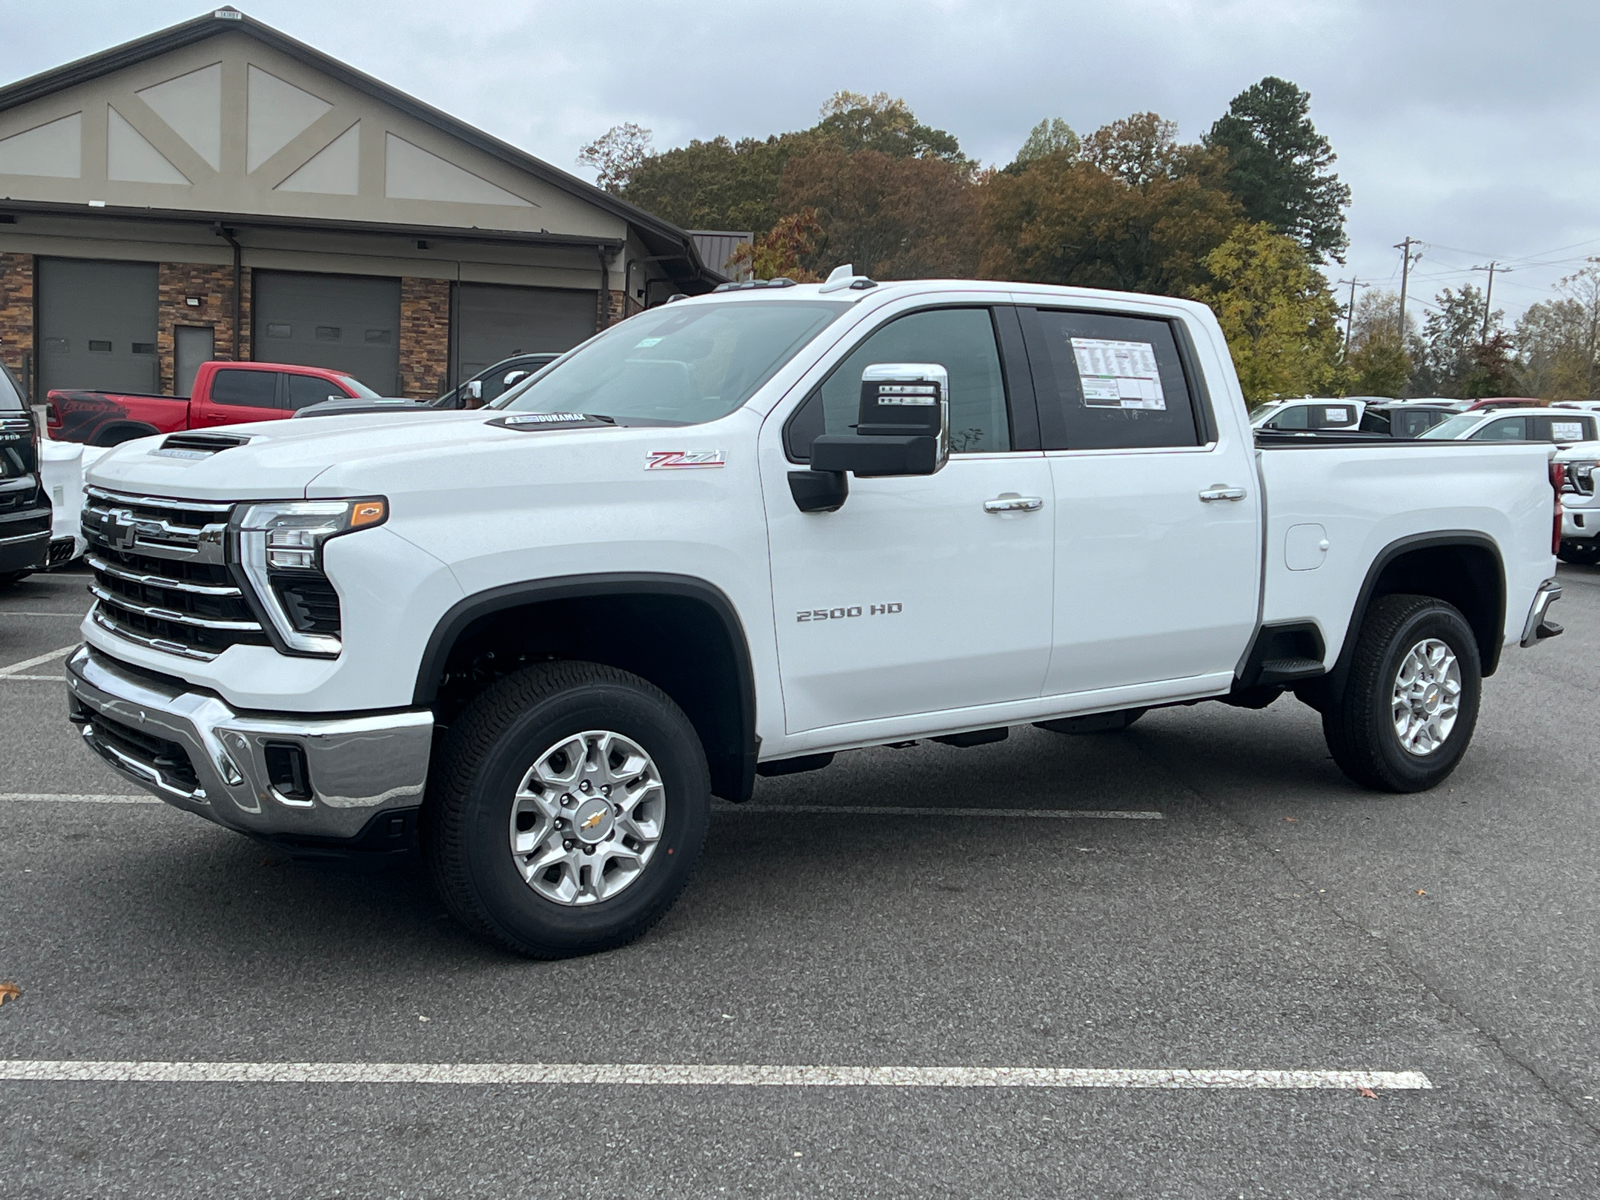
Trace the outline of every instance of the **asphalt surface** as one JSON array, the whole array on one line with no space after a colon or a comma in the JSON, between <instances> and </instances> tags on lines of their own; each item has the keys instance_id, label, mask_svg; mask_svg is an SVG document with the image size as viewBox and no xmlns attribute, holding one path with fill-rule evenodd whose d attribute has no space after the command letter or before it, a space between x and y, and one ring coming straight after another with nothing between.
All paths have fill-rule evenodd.
<instances>
[{"instance_id":1,"label":"asphalt surface","mask_svg":"<svg viewBox=\"0 0 1600 1200\"><path fill-rule=\"evenodd\" d=\"M0 976L23 990L0 1008L0 1059L312 1062L483 1062L1368 1069L1425 1072L1433 1091L1230 1091L0 1082L0 1192L7 1196L575 1196L1591 1197L1600 1193L1600 997L1596 991L1600 855L1591 695L1600 664L1600 569L1563 568L1565 637L1530 651L1509 650L1486 695L1476 742L1453 779L1428 795L1364 794L1331 766L1315 714L1289 698L1257 713L1212 704L1154 712L1124 734L1071 738L1028 729L995 746L858 751L822 772L759 783L758 804L839 806L840 814L718 812L699 874L673 912L637 945L560 964L521 962L475 942L449 921L414 864L378 871L308 867L165 806L0 801ZM0 678L0 794L132 792L75 743L59 682ZM84 575L30 578L0 594L0 669L75 642ZM850 806L1160 810L1161 821L851 815ZM59 658L26 673L60 674Z\"/></svg>"}]
</instances>

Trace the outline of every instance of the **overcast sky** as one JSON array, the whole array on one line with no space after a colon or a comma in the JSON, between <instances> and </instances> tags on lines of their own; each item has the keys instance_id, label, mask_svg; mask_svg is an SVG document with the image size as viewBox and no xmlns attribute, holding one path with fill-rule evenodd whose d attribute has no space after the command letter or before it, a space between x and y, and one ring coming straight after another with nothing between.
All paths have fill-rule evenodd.
<instances>
[{"instance_id":1,"label":"overcast sky","mask_svg":"<svg viewBox=\"0 0 1600 1200\"><path fill-rule=\"evenodd\" d=\"M662 149L696 137L760 135L808 126L825 97L841 88L903 96L922 120L957 134L966 152L987 162L1006 163L1039 118L1060 115L1081 133L1134 111L1153 110L1178 122L1184 140L1197 139L1237 93L1267 73L1286 77L1312 92L1312 116L1339 156L1337 171L1353 187L1348 265L1330 264L1329 276L1397 286L1401 253L1390 247L1408 234L1425 242L1411 291L1426 301L1441 287L1484 278L1469 269L1496 259L1514 269L1495 281L1495 302L1514 317L1600 248L1600 5L1574 0L1387 0L809 0L805 3L675 0L387 0L382 6L337 0L248 0L243 11L569 171L581 145L620 121L651 128ZM179 0L0 0L0 81L10 82L203 12Z\"/></svg>"}]
</instances>

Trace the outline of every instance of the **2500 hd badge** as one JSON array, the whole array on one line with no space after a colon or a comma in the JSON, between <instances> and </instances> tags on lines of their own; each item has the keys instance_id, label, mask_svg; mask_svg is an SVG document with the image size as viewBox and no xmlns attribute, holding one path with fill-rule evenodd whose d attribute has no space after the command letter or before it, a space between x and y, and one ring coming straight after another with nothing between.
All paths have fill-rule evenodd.
<instances>
[{"instance_id":1,"label":"2500 hd badge","mask_svg":"<svg viewBox=\"0 0 1600 1200\"><path fill-rule=\"evenodd\" d=\"M902 603L874 604L866 606L854 606L798 611L797 622L813 622L853 618L862 616L895 615L902 613Z\"/></svg>"}]
</instances>

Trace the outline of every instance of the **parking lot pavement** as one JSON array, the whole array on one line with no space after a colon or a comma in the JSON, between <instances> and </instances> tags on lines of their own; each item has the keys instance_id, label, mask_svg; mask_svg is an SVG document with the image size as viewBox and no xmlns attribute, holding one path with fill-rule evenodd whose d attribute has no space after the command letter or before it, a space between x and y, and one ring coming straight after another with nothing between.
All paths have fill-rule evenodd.
<instances>
[{"instance_id":1,"label":"parking lot pavement","mask_svg":"<svg viewBox=\"0 0 1600 1200\"><path fill-rule=\"evenodd\" d=\"M228 1073L190 1067L191 1082L1 1082L0 1156L8 1195L128 1195L645 1196L1594 1196L1600 1189L1600 1004L1595 987L1600 828L1593 801L1597 736L1582 719L1600 660L1600 569L1563 569L1565 638L1528 652L1512 651L1489 683L1475 747L1451 781L1424 796L1372 796L1343 781L1325 754L1315 713L1287 699L1260 713L1207 705L1154 712L1127 733L1076 739L1023 729L998 746L858 751L823 772L760 782L753 811L719 808L701 869L677 908L637 945L559 964L516 961L468 939L429 895L414 863L369 870L311 868L161 805L0 799L0 978L18 982L22 999L0 1005L0 1059L39 1061L47 1077L64 1062L365 1064L354 1082L209 1082ZM462 1063L1418 1071L1431 1089L1191 1090L1104 1087L812 1086L795 1070L763 1086L662 1082L474 1083ZM125 795L132 790L75 745L58 682L0 681L0 795ZM0 596L0 669L74 641L70 621L12 614L83 610L82 578L50 576ZM449 1082L371 1082L382 1063L436 1064ZM1019 816L1036 809L1160 814L1160 819Z\"/></svg>"}]
</instances>

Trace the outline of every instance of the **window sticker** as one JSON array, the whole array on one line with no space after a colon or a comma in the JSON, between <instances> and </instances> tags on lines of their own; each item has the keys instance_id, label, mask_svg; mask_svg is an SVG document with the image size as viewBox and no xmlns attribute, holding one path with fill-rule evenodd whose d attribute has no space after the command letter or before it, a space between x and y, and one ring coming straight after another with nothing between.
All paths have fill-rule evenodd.
<instances>
[{"instance_id":1,"label":"window sticker","mask_svg":"<svg viewBox=\"0 0 1600 1200\"><path fill-rule=\"evenodd\" d=\"M1330 407L1324 409L1324 421L1331 425L1340 425L1350 423L1352 419L1350 409L1341 407Z\"/></svg>"},{"instance_id":2,"label":"window sticker","mask_svg":"<svg viewBox=\"0 0 1600 1200\"><path fill-rule=\"evenodd\" d=\"M1551 438L1555 441L1578 441L1583 439L1583 425L1581 421L1568 421L1552 420L1551 425Z\"/></svg>"},{"instance_id":3,"label":"window sticker","mask_svg":"<svg viewBox=\"0 0 1600 1200\"><path fill-rule=\"evenodd\" d=\"M635 349L646 348L654 346L664 340L662 337L648 337L641 340L635 344Z\"/></svg>"},{"instance_id":4,"label":"window sticker","mask_svg":"<svg viewBox=\"0 0 1600 1200\"><path fill-rule=\"evenodd\" d=\"M1072 337L1071 342L1082 385L1083 401L1086 407L1166 411L1166 403L1152 343L1144 342Z\"/></svg>"}]
</instances>

